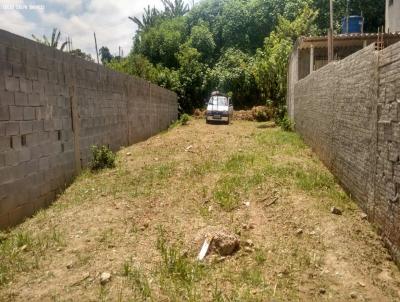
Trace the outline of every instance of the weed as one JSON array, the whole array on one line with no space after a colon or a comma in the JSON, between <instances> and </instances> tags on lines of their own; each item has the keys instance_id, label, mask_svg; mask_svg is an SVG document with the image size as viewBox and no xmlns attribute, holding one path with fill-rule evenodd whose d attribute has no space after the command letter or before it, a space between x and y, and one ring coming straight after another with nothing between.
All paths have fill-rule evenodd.
<instances>
[{"instance_id":1,"label":"weed","mask_svg":"<svg viewBox=\"0 0 400 302\"><path fill-rule=\"evenodd\" d=\"M140 300L145 300L151 298L152 292L151 294L151 289L150 284L146 276L142 273L140 269L132 265L132 260L129 261L125 261L123 265L123 276L127 277L128 280L130 284L136 295L137 295L142 299Z\"/></svg>"},{"instance_id":2,"label":"weed","mask_svg":"<svg viewBox=\"0 0 400 302\"><path fill-rule=\"evenodd\" d=\"M214 198L217 202L223 209L227 211L231 211L237 208L239 204L239 199L240 195L238 190L241 186L243 180L238 176L227 176L218 181L216 189L214 192Z\"/></svg>"},{"instance_id":3,"label":"weed","mask_svg":"<svg viewBox=\"0 0 400 302\"><path fill-rule=\"evenodd\" d=\"M280 118L276 120L277 124L280 126L283 131L292 132L294 129L295 124L294 123L288 116L287 114L282 118Z\"/></svg>"},{"instance_id":4,"label":"weed","mask_svg":"<svg viewBox=\"0 0 400 302\"><path fill-rule=\"evenodd\" d=\"M264 264L267 258L265 254L265 251L261 249L256 249L254 257L257 264L260 265Z\"/></svg>"},{"instance_id":5,"label":"weed","mask_svg":"<svg viewBox=\"0 0 400 302\"><path fill-rule=\"evenodd\" d=\"M110 150L107 146L92 146L92 155L93 157L90 166L92 171L96 171L107 168L114 168L115 166L115 161L116 157L115 153Z\"/></svg>"},{"instance_id":6,"label":"weed","mask_svg":"<svg viewBox=\"0 0 400 302\"><path fill-rule=\"evenodd\" d=\"M184 113L185 114L182 114L179 120L180 125L187 125L190 119L190 116L188 114Z\"/></svg>"}]
</instances>

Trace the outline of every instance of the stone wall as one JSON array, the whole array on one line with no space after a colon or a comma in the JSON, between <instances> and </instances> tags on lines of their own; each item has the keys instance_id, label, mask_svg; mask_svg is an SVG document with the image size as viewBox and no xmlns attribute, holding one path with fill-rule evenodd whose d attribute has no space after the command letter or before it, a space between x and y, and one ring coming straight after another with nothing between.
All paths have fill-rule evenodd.
<instances>
[{"instance_id":1,"label":"stone wall","mask_svg":"<svg viewBox=\"0 0 400 302\"><path fill-rule=\"evenodd\" d=\"M64 188L82 168L87 166L91 157L90 146L95 145L107 145L114 150L145 139L168 127L171 122L177 118L177 95L144 80L112 71L100 65L83 60L7 32L0 30L0 228L16 224L39 209L50 204L60 189Z\"/></svg>"},{"instance_id":2,"label":"stone wall","mask_svg":"<svg viewBox=\"0 0 400 302\"><path fill-rule=\"evenodd\" d=\"M396 259L400 261L398 249L400 245L400 210L399 205L400 183L400 164L399 160L400 130L400 42L380 52L374 51L376 46L372 45L340 61L329 64L294 84L293 101L294 118L296 129L302 136L307 144L311 146L344 187L354 198L368 215L370 220L377 223L383 236Z\"/></svg>"}]
</instances>

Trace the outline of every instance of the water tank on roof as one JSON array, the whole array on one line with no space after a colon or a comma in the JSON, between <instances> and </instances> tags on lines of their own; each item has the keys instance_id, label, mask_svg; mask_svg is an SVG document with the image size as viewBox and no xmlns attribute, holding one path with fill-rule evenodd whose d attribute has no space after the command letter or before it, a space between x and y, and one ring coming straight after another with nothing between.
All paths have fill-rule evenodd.
<instances>
[{"instance_id":1,"label":"water tank on roof","mask_svg":"<svg viewBox=\"0 0 400 302\"><path fill-rule=\"evenodd\" d=\"M362 33L363 31L364 18L361 16L351 16L347 17L344 17L342 20L342 32L343 34L350 33Z\"/></svg>"}]
</instances>

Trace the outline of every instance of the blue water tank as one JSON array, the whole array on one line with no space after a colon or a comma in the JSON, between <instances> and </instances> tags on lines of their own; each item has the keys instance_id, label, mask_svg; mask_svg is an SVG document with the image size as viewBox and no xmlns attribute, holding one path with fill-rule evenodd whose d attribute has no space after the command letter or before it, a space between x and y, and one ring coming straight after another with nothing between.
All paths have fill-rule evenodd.
<instances>
[{"instance_id":1,"label":"blue water tank","mask_svg":"<svg viewBox=\"0 0 400 302\"><path fill-rule=\"evenodd\" d=\"M350 33L362 33L363 29L364 18L361 16L350 16L348 17L344 17L342 20L342 32L343 34ZM347 23L348 21L348 25Z\"/></svg>"}]
</instances>

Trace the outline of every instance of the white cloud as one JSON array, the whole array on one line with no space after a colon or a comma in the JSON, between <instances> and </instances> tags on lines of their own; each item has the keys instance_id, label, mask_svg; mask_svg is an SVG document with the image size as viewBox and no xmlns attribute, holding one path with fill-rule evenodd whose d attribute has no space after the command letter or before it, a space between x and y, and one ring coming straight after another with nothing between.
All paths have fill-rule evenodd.
<instances>
[{"instance_id":1,"label":"white cloud","mask_svg":"<svg viewBox=\"0 0 400 302\"><path fill-rule=\"evenodd\" d=\"M35 24L25 18L20 11L16 10L0 10L0 29L1 29L20 35L27 37L31 37L31 34L35 32L36 26Z\"/></svg>"},{"instance_id":2,"label":"white cloud","mask_svg":"<svg viewBox=\"0 0 400 302\"><path fill-rule=\"evenodd\" d=\"M30 38L32 33L38 36L46 35L50 35L53 28L58 28L63 34L63 41L68 36L72 39L74 48L79 48L95 57L95 50L93 33L96 32L98 47L107 46L112 53L118 53L118 46L122 47L124 54L128 54L132 46L132 39L136 30L136 26L132 21L128 19L128 16L141 16L145 7L150 6L162 7L161 0L90 0L86 1L80 0L46 0L42 3L38 0L37 4L45 4L45 11L32 11L26 10L23 14L19 11L0 11L0 28Z\"/></svg>"}]
</instances>

